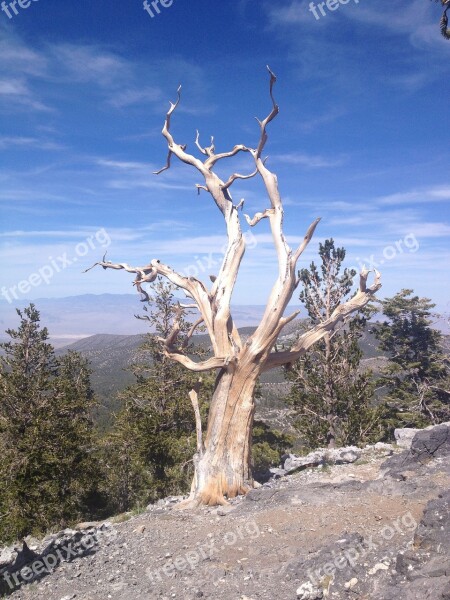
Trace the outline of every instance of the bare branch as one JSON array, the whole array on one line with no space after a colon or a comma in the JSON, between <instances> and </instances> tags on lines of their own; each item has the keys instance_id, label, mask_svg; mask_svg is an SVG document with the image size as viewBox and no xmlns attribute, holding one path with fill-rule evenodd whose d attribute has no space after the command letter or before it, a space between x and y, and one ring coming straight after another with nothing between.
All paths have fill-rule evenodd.
<instances>
[{"instance_id":1,"label":"bare branch","mask_svg":"<svg viewBox=\"0 0 450 600\"><path fill-rule=\"evenodd\" d=\"M148 265L144 267L133 267L125 263L113 263L109 261L102 261L96 263L86 271L88 271L96 266L100 266L104 269L124 270L130 273L135 273L136 277L134 284L139 292L144 295L145 300L149 301L149 296L141 286L145 283L152 283L158 275L165 277L176 286L184 290L187 297L191 298L197 303L197 307L205 322L215 353L218 349L216 343L211 302L210 296L204 284L199 280L193 277L186 277L179 274L168 266L155 259Z\"/></svg>"},{"instance_id":2,"label":"bare branch","mask_svg":"<svg viewBox=\"0 0 450 600\"><path fill-rule=\"evenodd\" d=\"M178 144L175 142L170 130L172 116L181 101L181 84L177 90L177 101L174 103L170 102L170 107L168 113L167 111L165 122L162 131L162 133L168 143L169 152L166 166L154 174L159 174L170 168L172 155L174 154L183 162L191 165L198 169L203 175L206 175L206 171L201 161L192 155L185 152L187 146Z\"/></svg>"},{"instance_id":3,"label":"bare branch","mask_svg":"<svg viewBox=\"0 0 450 600\"><path fill-rule=\"evenodd\" d=\"M447 12L450 8L450 3L446 0L445 4L443 1L443 5L447 5L440 20L439 27L440 25L440 31L441 33L445 39L450 39L450 29L448 26L448 19Z\"/></svg>"},{"instance_id":4,"label":"bare branch","mask_svg":"<svg viewBox=\"0 0 450 600\"><path fill-rule=\"evenodd\" d=\"M166 115L166 118L162 133L165 136L169 143L169 147L174 144L174 140L170 132L171 117L174 112L178 106L181 100L181 92L182 86L180 85L177 89L177 100L175 103L169 102L170 108Z\"/></svg>"},{"instance_id":5,"label":"bare branch","mask_svg":"<svg viewBox=\"0 0 450 600\"><path fill-rule=\"evenodd\" d=\"M310 242L314 234L316 228L321 219L322 218L317 218L309 227L303 240L295 252L293 256L294 266L297 263L300 257Z\"/></svg>"},{"instance_id":6,"label":"bare branch","mask_svg":"<svg viewBox=\"0 0 450 600\"><path fill-rule=\"evenodd\" d=\"M139 293L141 293L144 297L143 301L149 301L150 299L147 292L142 287L142 283L151 283L155 281L158 274L158 272L152 264L145 267L132 267L126 263L113 263L109 261L102 261L96 263L84 271L85 272L92 270L95 266L100 266L104 269L124 270L130 273L135 273L136 277L133 283L136 287Z\"/></svg>"},{"instance_id":7,"label":"bare branch","mask_svg":"<svg viewBox=\"0 0 450 600\"><path fill-rule=\"evenodd\" d=\"M194 411L196 425L197 441L197 453L199 458L201 458L203 454L204 448L203 446L201 417L198 399L198 393L202 380L200 379L196 386L189 392L189 395Z\"/></svg>"},{"instance_id":8,"label":"bare branch","mask_svg":"<svg viewBox=\"0 0 450 600\"><path fill-rule=\"evenodd\" d=\"M346 302L336 308L330 317L303 334L291 350L282 352L275 352L270 354L262 371L266 371L279 366L291 363L301 357L315 343L321 339L329 332L333 330L337 324L351 314L367 305L373 299L374 295L381 287L380 274L375 270L375 280L371 287L367 287L367 279L370 271L363 270L360 275L360 289L355 295Z\"/></svg>"},{"instance_id":9,"label":"bare branch","mask_svg":"<svg viewBox=\"0 0 450 600\"><path fill-rule=\"evenodd\" d=\"M256 152L256 157L260 158L268 138L266 130L267 125L277 116L279 112L279 108L275 101L273 93L273 88L275 83L277 79L275 75L271 70L269 66L266 67L270 75L270 94L273 106L272 110L269 114L263 121L257 120L260 126L261 132L261 136Z\"/></svg>"},{"instance_id":10,"label":"bare branch","mask_svg":"<svg viewBox=\"0 0 450 600\"><path fill-rule=\"evenodd\" d=\"M205 361L196 362L191 359L184 354L175 352L171 353L165 350L164 353L168 358L179 363L189 370L196 372L211 371L209 370L225 368L229 364L229 360L225 358L221 357L214 357L210 358Z\"/></svg>"},{"instance_id":11,"label":"bare branch","mask_svg":"<svg viewBox=\"0 0 450 600\"><path fill-rule=\"evenodd\" d=\"M183 343L183 347L187 347L191 339L194 334L196 329L204 322L204 318L200 317L192 326L188 333L187 334L185 339Z\"/></svg>"},{"instance_id":12,"label":"bare branch","mask_svg":"<svg viewBox=\"0 0 450 600\"><path fill-rule=\"evenodd\" d=\"M266 209L264 212L260 212L256 213L254 217L250 219L250 215L244 214L244 216L247 222L250 227L253 227L261 221L262 219L269 218L272 213L273 215L273 209Z\"/></svg>"},{"instance_id":13,"label":"bare branch","mask_svg":"<svg viewBox=\"0 0 450 600\"><path fill-rule=\"evenodd\" d=\"M166 165L159 170L158 171L154 171L153 174L158 175L164 172L165 171L170 169L171 165L171 160L172 154L173 154L171 150L169 150L167 160Z\"/></svg>"},{"instance_id":14,"label":"bare branch","mask_svg":"<svg viewBox=\"0 0 450 600\"><path fill-rule=\"evenodd\" d=\"M214 138L215 137L211 136L211 145L208 147L203 148L199 143L199 139L200 135L198 130L197 129L195 143L197 147L203 155L210 157L214 156L215 149L214 142Z\"/></svg>"},{"instance_id":15,"label":"bare branch","mask_svg":"<svg viewBox=\"0 0 450 600\"><path fill-rule=\"evenodd\" d=\"M229 188L234 182L235 181L239 179L241 180L245 180L250 179L254 177L258 174L258 169L255 169L252 173L248 175L244 175L237 173L232 174L228 180L225 184L221 186L223 191Z\"/></svg>"},{"instance_id":16,"label":"bare branch","mask_svg":"<svg viewBox=\"0 0 450 600\"><path fill-rule=\"evenodd\" d=\"M271 348L275 344L278 337L284 327L289 323L296 319L300 312L299 310L291 314L290 316L281 318L278 324L270 336L267 337L267 343Z\"/></svg>"},{"instance_id":17,"label":"bare branch","mask_svg":"<svg viewBox=\"0 0 450 600\"><path fill-rule=\"evenodd\" d=\"M212 155L205 161L204 166L209 170L218 162L223 159L233 157L240 152L248 152L250 151L246 146L242 145L235 145L231 151Z\"/></svg>"},{"instance_id":18,"label":"bare branch","mask_svg":"<svg viewBox=\"0 0 450 600\"><path fill-rule=\"evenodd\" d=\"M200 145L199 140L200 135L198 129L196 133L196 138L195 143L197 147L202 154L206 156L208 156L208 154L207 150Z\"/></svg>"}]
</instances>

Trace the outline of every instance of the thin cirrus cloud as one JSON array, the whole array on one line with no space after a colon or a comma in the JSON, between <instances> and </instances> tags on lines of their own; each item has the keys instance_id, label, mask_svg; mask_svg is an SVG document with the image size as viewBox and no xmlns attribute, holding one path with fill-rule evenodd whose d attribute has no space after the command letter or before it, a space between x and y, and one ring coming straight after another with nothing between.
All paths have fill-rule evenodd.
<instances>
[{"instance_id":1,"label":"thin cirrus cloud","mask_svg":"<svg viewBox=\"0 0 450 600\"><path fill-rule=\"evenodd\" d=\"M201 68L183 58L161 58L152 60L149 65L137 60L131 60L117 51L107 50L95 44L46 43L34 49L27 46L18 36L0 27L3 38L0 42L0 53L2 60L0 67L0 103L11 112L26 108L36 111L51 111L56 109L43 99L48 83L63 85L72 90L74 86L87 85L91 91L96 90L103 95L103 99L111 108L122 110L130 106L154 104L160 106L165 98L161 86L164 80L175 75L188 78L192 87L201 90L207 87ZM197 105L180 107L180 112L188 112L194 114L214 111L214 106L205 104L201 107ZM152 82L152 85L145 85L145 81Z\"/></svg>"},{"instance_id":2,"label":"thin cirrus cloud","mask_svg":"<svg viewBox=\"0 0 450 600\"><path fill-rule=\"evenodd\" d=\"M187 183L187 173L182 169L172 168L166 173L166 177L162 178L156 176L155 172L162 168L153 164L140 162L124 161L102 158L97 160L97 164L101 167L104 167L120 176L108 177L105 183L107 187L118 190L132 190L140 188L167 190L181 190L192 191L194 184L193 173L188 173L192 179L192 184Z\"/></svg>"},{"instance_id":3,"label":"thin cirrus cloud","mask_svg":"<svg viewBox=\"0 0 450 600\"><path fill-rule=\"evenodd\" d=\"M348 157L329 158L319 155L310 155L305 153L293 152L286 154L277 154L272 157L274 162L302 166L313 169L318 168L331 168L341 166L348 162Z\"/></svg>"},{"instance_id":4,"label":"thin cirrus cloud","mask_svg":"<svg viewBox=\"0 0 450 600\"><path fill-rule=\"evenodd\" d=\"M377 202L381 205L390 206L388 205L409 204L425 204L431 202L450 202L450 185L446 186L434 187L430 189L409 191L401 193L397 193L382 197L377 199Z\"/></svg>"},{"instance_id":5,"label":"thin cirrus cloud","mask_svg":"<svg viewBox=\"0 0 450 600\"><path fill-rule=\"evenodd\" d=\"M35 148L43 150L60 150L64 149L64 145L56 142L32 137L18 136L0 136L0 149L6 149L14 147L27 148Z\"/></svg>"},{"instance_id":6,"label":"thin cirrus cloud","mask_svg":"<svg viewBox=\"0 0 450 600\"><path fill-rule=\"evenodd\" d=\"M38 94L31 89L25 81L15 78L2 77L0 80L0 106L4 112L14 112L18 111L23 112L25 109L42 112L51 112L52 108L43 103L39 98Z\"/></svg>"}]
</instances>

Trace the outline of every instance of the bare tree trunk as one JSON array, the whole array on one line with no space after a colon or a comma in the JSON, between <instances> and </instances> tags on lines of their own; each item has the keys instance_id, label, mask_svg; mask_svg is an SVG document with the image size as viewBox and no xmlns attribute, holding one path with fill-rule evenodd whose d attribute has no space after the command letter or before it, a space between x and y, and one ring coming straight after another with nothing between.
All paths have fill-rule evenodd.
<instances>
[{"instance_id":1,"label":"bare tree trunk","mask_svg":"<svg viewBox=\"0 0 450 600\"><path fill-rule=\"evenodd\" d=\"M251 445L253 420L255 407L254 392L261 368L255 363L245 361L232 370L223 370L219 373L215 390L211 404L206 437L203 452L196 462L196 469L188 505L203 504L209 505L226 504L226 500L240 494L244 494L253 487L251 472Z\"/></svg>"},{"instance_id":2,"label":"bare tree trunk","mask_svg":"<svg viewBox=\"0 0 450 600\"><path fill-rule=\"evenodd\" d=\"M328 423L327 442L327 446L330 448L334 448L336 444L335 424L334 423L335 417L332 410L333 404L333 391L331 371L333 367L331 357L331 345L330 334L327 333L324 337L325 347L325 375L326 379L325 384L325 401L328 413L326 417Z\"/></svg>"}]
</instances>

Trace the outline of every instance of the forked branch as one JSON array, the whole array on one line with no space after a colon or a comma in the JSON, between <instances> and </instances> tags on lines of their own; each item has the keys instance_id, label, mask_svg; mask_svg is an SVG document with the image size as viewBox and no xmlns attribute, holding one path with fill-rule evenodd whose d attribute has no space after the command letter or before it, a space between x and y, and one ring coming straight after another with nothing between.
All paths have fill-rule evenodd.
<instances>
[{"instance_id":1,"label":"forked branch","mask_svg":"<svg viewBox=\"0 0 450 600\"><path fill-rule=\"evenodd\" d=\"M299 358L315 343L324 337L327 332L333 331L337 324L342 321L351 314L365 307L373 298L375 294L381 287L381 277L379 272L375 270L375 282L369 287L367 287L367 279L370 271L363 269L360 275L360 286L358 292L346 302L335 309L330 318L317 325L302 335L294 346L289 351L277 352L270 354L263 370L265 371L294 362Z\"/></svg>"}]
</instances>

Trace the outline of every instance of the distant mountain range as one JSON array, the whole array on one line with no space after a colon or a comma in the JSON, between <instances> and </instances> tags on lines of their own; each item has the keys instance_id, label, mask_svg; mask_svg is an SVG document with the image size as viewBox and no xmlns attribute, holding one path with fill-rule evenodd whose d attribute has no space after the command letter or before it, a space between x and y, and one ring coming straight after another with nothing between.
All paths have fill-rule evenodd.
<instances>
[{"instance_id":1,"label":"distant mountain range","mask_svg":"<svg viewBox=\"0 0 450 600\"><path fill-rule=\"evenodd\" d=\"M107 425L111 418L111 414L117 410L120 404L116 394L136 380L129 367L134 363L139 362L138 351L145 338L145 334L133 335L122 335L98 334L57 349L57 354L62 354L69 350L80 352L83 356L89 360L92 370L91 383L101 404L98 414L99 421ZM283 404L281 399L289 387L280 368L264 373L261 379L262 397L258 404L258 412L260 419L267 413L273 414L274 409L282 409ZM377 370L385 359L377 349L377 342L371 333L366 332L360 340L360 344L363 351L367 367ZM299 334L299 322L293 322L286 327L279 340L280 345L290 346ZM193 338L194 344L210 351L210 344L209 337L204 333ZM239 328L243 341L254 332L255 326Z\"/></svg>"},{"instance_id":2,"label":"distant mountain range","mask_svg":"<svg viewBox=\"0 0 450 600\"><path fill-rule=\"evenodd\" d=\"M140 301L138 294L104 294L98 295L88 294L61 298L43 298L33 301L41 315L41 323L48 328L51 341L55 347L61 347L75 341L98 334L109 334L119 336L127 336L147 333L149 329L145 322L136 319L135 315L143 314L143 305ZM233 307L233 316L238 327L254 326L258 324L264 312L264 306L254 305L238 305ZM0 338L4 339L4 331L9 328L15 328L18 324L18 318L14 307L24 308L30 303L27 299L12 305L3 300L0 303ZM299 307L292 307L293 311Z\"/></svg>"},{"instance_id":3,"label":"distant mountain range","mask_svg":"<svg viewBox=\"0 0 450 600\"><path fill-rule=\"evenodd\" d=\"M119 336L128 336L148 333L149 329L146 323L137 319L135 315L143 315L143 305L140 301L138 294L87 294L62 298L43 298L33 301L41 315L41 323L48 328L51 342L56 347L61 347L82 339L99 334L107 334ZM238 327L249 327L258 325L264 312L264 305L234 305L232 311L233 316ZM0 342L6 338L4 331L9 328L16 328L19 322L15 307L24 308L31 302L25 299L9 305L4 299L0 299ZM448 334L448 324L444 318L434 326ZM289 306L287 313L299 309L304 316L306 310L300 306Z\"/></svg>"},{"instance_id":4,"label":"distant mountain range","mask_svg":"<svg viewBox=\"0 0 450 600\"><path fill-rule=\"evenodd\" d=\"M91 379L93 387L101 403L98 416L100 421L107 425L113 412L119 407L117 393L136 380L129 368L137 359L137 352L145 337L150 330L146 322L135 318L135 314L143 314L143 306L137 294L103 294L99 295L84 295L54 299L45 298L33 301L41 315L41 323L48 328L51 342L60 354L70 350L78 351L89 360L93 371ZM281 398L288 391L283 372L279 369L265 373L261 379L263 397L259 402L258 412L262 418L266 413L271 420L285 411ZM251 334L259 323L264 311L264 306L238 306L233 307L233 315L243 339ZM377 347L377 343L372 334L366 332L360 341L365 365L378 372L385 360ZM14 307L3 301L0 305L0 338L5 339L4 329L18 327L19 320ZM285 327L279 340L280 345L290 346L299 333L300 321L296 320ZM210 349L209 338L205 334L195 336L194 343ZM25 300L18 305L23 308L30 303ZM290 307L290 312L300 307Z\"/></svg>"}]
</instances>

